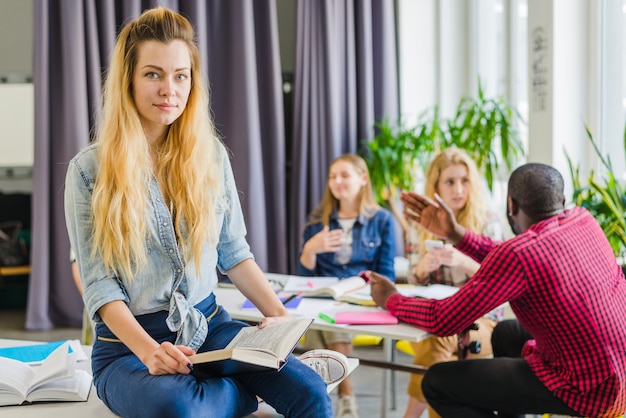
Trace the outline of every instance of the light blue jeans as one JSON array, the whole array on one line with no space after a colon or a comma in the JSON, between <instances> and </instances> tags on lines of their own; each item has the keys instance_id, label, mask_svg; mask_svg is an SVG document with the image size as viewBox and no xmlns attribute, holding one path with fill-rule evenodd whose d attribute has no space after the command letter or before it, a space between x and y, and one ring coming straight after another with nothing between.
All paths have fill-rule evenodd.
<instances>
[{"instance_id":1,"label":"light blue jeans","mask_svg":"<svg viewBox=\"0 0 626 418\"><path fill-rule=\"evenodd\" d=\"M92 353L92 368L98 397L115 413L123 417L135 418L174 417L188 418L197 417L217 418L226 417L238 418L253 412L258 408L256 394L286 417L328 418L333 416L331 400L327 393L325 383L313 370L299 361L292 355L280 372L255 373L198 380L192 375L150 375L144 364L121 342L101 340L116 338L102 322L96 328L97 336ZM239 330L248 324L232 319L226 311L220 306L218 312L209 322L209 332L206 340L198 352L224 348ZM138 316L138 320L150 335L159 342L175 340L175 335L165 325L166 311L153 314ZM216 308L215 299L213 294L196 306L208 317Z\"/></svg>"}]
</instances>

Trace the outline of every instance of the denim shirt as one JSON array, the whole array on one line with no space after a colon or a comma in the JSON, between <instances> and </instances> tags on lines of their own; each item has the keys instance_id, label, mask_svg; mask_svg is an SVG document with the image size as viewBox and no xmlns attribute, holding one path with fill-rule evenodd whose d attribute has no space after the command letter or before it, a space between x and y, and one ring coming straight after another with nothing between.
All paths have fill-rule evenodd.
<instances>
[{"instance_id":1,"label":"denim shirt","mask_svg":"<svg viewBox=\"0 0 626 418\"><path fill-rule=\"evenodd\" d=\"M83 298L91 318L99 322L98 309L107 303L118 300L124 301L135 316L168 310L167 326L173 332L177 332L176 344L182 344L197 349L207 336L207 320L194 306L211 294L217 283L216 267L225 272L245 260L253 257L245 237L246 229L230 163L223 148L220 156L223 164L223 176L216 208L216 225L219 236L217 247L206 241L199 264L200 270L196 270L194 261L187 263L177 242L172 218L154 176L150 180L147 200L145 249L148 265L136 272L134 280L129 282L122 277L114 277L106 270L100 258L90 256L93 244L91 234L93 225L92 210L92 196L94 184L99 170L97 156L97 144L93 144L81 151L70 161L66 177L65 190L65 215L71 246L76 255L82 284L84 289Z\"/></svg>"},{"instance_id":2,"label":"denim shirt","mask_svg":"<svg viewBox=\"0 0 626 418\"><path fill-rule=\"evenodd\" d=\"M394 264L395 248L396 243L393 216L390 212L384 209L379 209L372 216L360 215L355 222L352 232L353 236L351 260L345 264L338 263L335 259L335 253L321 253L316 255L316 267L312 270L308 269L298 262L298 275L305 276L317 276L345 278L358 275L362 270L372 270L389 278L395 280ZM304 243L323 229L323 223L315 223L307 226L304 232ZM329 226L330 230L341 228L335 211L329 218Z\"/></svg>"}]
</instances>

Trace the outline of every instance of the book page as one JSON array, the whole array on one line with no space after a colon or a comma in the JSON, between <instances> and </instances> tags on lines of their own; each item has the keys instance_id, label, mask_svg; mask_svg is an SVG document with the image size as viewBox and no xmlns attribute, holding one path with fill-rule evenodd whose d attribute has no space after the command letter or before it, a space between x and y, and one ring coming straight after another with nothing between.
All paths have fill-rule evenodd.
<instances>
[{"instance_id":1,"label":"book page","mask_svg":"<svg viewBox=\"0 0 626 418\"><path fill-rule=\"evenodd\" d=\"M69 343L66 342L53 351L42 363L40 366L35 366L35 376L31 384L32 388L51 380L65 377L69 377L74 374L75 366L75 353L68 353Z\"/></svg>"},{"instance_id":2,"label":"book page","mask_svg":"<svg viewBox=\"0 0 626 418\"><path fill-rule=\"evenodd\" d=\"M284 360L294 347L313 321L311 318L303 318L295 320L272 324L260 329L256 327L250 327L242 328L238 334L233 338L226 348L237 348L260 349L266 350L275 354L280 360Z\"/></svg>"},{"instance_id":3,"label":"book page","mask_svg":"<svg viewBox=\"0 0 626 418\"><path fill-rule=\"evenodd\" d=\"M370 306L374 306L376 305L371 295L371 288L369 284L367 284L361 287L360 287L355 290L346 292L336 297L337 300L359 305Z\"/></svg>"},{"instance_id":4,"label":"book page","mask_svg":"<svg viewBox=\"0 0 626 418\"><path fill-rule=\"evenodd\" d=\"M92 378L90 374L83 370L76 370L74 376L51 381L42 385L28 395L27 399L29 402L48 401L86 401L90 391L92 382Z\"/></svg>"},{"instance_id":5,"label":"book page","mask_svg":"<svg viewBox=\"0 0 626 418\"><path fill-rule=\"evenodd\" d=\"M365 280L358 276L354 276L341 280L337 283L331 286L331 288L335 297L343 295L348 293L353 294L357 297L363 297L363 295L367 295L369 298L370 292L369 286L366 284Z\"/></svg>"},{"instance_id":6,"label":"book page","mask_svg":"<svg viewBox=\"0 0 626 418\"><path fill-rule=\"evenodd\" d=\"M35 375L33 368L17 360L2 357L0 360L0 370L3 370L0 374L0 405L5 404L1 401L3 393L10 392L19 394L22 399L25 398L27 392L32 380L34 379Z\"/></svg>"},{"instance_id":7,"label":"book page","mask_svg":"<svg viewBox=\"0 0 626 418\"><path fill-rule=\"evenodd\" d=\"M398 292L404 296L408 296L442 300L453 295L460 289L458 287L439 284L433 284L425 286L418 285L414 286L397 286Z\"/></svg>"},{"instance_id":8,"label":"book page","mask_svg":"<svg viewBox=\"0 0 626 418\"><path fill-rule=\"evenodd\" d=\"M293 276L289 276L283 288L283 292L303 292L307 293L319 291L320 289L327 288L339 282L339 279L335 277L315 277Z\"/></svg>"}]
</instances>

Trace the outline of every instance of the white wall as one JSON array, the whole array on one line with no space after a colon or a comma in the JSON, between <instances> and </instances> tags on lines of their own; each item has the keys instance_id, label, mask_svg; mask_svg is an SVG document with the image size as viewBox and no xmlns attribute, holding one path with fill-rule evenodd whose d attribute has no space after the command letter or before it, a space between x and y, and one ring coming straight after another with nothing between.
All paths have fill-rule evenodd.
<instances>
[{"instance_id":1,"label":"white wall","mask_svg":"<svg viewBox=\"0 0 626 418\"><path fill-rule=\"evenodd\" d=\"M34 91L33 84L15 84L0 84L0 124L1 128L0 133L0 167L24 166L29 167L33 166L34 150L33 144L34 138Z\"/></svg>"},{"instance_id":2,"label":"white wall","mask_svg":"<svg viewBox=\"0 0 626 418\"><path fill-rule=\"evenodd\" d=\"M28 192L32 190L31 176L33 160L33 112L34 108L32 78L33 38L33 0L0 0L0 114L0 192Z\"/></svg>"},{"instance_id":3,"label":"white wall","mask_svg":"<svg viewBox=\"0 0 626 418\"><path fill-rule=\"evenodd\" d=\"M26 77L32 76L33 34L33 0L0 0L0 58L0 78L5 77L11 82L24 82Z\"/></svg>"}]
</instances>

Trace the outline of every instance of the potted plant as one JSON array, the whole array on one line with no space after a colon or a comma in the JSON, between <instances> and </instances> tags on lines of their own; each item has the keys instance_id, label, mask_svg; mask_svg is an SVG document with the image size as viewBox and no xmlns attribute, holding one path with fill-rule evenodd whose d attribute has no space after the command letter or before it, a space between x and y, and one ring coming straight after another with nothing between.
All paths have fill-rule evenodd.
<instances>
[{"instance_id":1,"label":"potted plant","mask_svg":"<svg viewBox=\"0 0 626 418\"><path fill-rule=\"evenodd\" d=\"M524 154L524 148L517 129L518 123L523 123L523 119L517 110L500 97L494 98L486 98L479 79L478 84L478 94L476 98L468 97L462 97L457 107L455 116L448 122L443 136L442 147L455 146L465 150L475 161L479 170L485 177L489 190L493 190L493 180L497 177L503 162L506 168L506 173L499 173L505 175L512 170L514 165Z\"/></svg>"},{"instance_id":2,"label":"potted plant","mask_svg":"<svg viewBox=\"0 0 626 418\"><path fill-rule=\"evenodd\" d=\"M587 136L593 146L595 152L605 170L601 178L597 178L595 172L591 170L585 186L581 181L579 167L575 166L567 153L566 155L573 184L573 191L572 200L576 205L584 207L594 216L602 228L615 254L623 269L626 265L626 189L624 184L619 181L614 174L610 156L603 156L600 151L589 128L585 125ZM624 134L624 146L626 151L626 128Z\"/></svg>"},{"instance_id":3,"label":"potted plant","mask_svg":"<svg viewBox=\"0 0 626 418\"><path fill-rule=\"evenodd\" d=\"M414 188L419 174L426 168L434 153L447 147L454 146L464 149L476 160L479 170L484 174L490 191L503 163L509 171L518 159L525 154L516 125L524 122L518 112L501 98L486 98L479 80L477 98L461 97L454 117L448 120L442 120L436 105L422 113L414 126L406 127L400 120L393 124L386 120L376 124L376 136L365 143L364 157L368 164L373 187L379 203L390 208L406 232L407 226L397 202L398 190Z\"/></svg>"}]
</instances>

